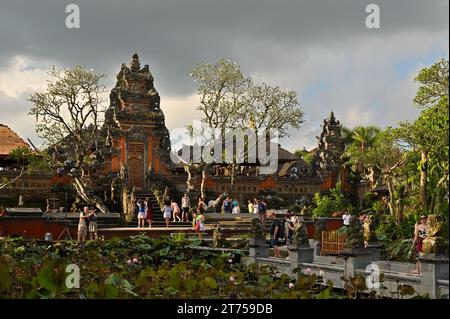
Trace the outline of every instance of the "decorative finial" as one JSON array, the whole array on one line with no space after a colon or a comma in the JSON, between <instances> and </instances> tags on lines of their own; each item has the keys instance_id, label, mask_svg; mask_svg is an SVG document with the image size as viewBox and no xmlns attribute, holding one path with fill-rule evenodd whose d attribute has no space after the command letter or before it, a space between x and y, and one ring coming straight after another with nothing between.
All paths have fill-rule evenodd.
<instances>
[{"instance_id":1,"label":"decorative finial","mask_svg":"<svg viewBox=\"0 0 450 319\"><path fill-rule=\"evenodd\" d=\"M133 57L132 55L131 65L130 63L131 68L130 68L132 72L138 72L140 69L140 64L139 57L137 53L138 52L134 52Z\"/></svg>"}]
</instances>

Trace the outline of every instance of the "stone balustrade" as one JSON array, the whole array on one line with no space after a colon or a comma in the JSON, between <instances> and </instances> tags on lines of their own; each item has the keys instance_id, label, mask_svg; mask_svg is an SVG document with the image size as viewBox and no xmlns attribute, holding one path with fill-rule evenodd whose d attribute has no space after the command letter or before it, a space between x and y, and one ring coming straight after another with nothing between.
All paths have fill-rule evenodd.
<instances>
[{"instance_id":1,"label":"stone balustrade","mask_svg":"<svg viewBox=\"0 0 450 319\"><path fill-rule=\"evenodd\" d=\"M420 258L422 271L420 275L413 274L415 264L380 260L380 246L372 244L367 248L345 250L342 256L320 256L315 249L320 249L316 242L310 240L310 245L297 246L287 245L288 256L284 258L278 258L270 257L271 249L266 241L262 239L256 240L251 238L249 248L249 257L243 259L246 264L255 263L274 266L279 274L286 274L295 278L297 271L306 274L315 274L323 277L324 282L331 281L334 287L343 289L345 283L342 278L350 279L358 275L366 276L366 284L369 288L367 292L376 290L377 295L390 296L398 290L399 285L405 284L410 285L422 296L427 295L431 298L449 298L449 256L435 255L428 255ZM383 278L381 283L380 279L381 273Z\"/></svg>"}]
</instances>

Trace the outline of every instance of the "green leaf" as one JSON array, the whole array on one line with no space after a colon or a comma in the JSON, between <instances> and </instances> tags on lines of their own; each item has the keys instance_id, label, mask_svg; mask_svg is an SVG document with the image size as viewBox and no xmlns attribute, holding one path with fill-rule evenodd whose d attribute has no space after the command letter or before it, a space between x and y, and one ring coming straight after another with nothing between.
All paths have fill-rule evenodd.
<instances>
[{"instance_id":1,"label":"green leaf","mask_svg":"<svg viewBox=\"0 0 450 319\"><path fill-rule=\"evenodd\" d=\"M96 298L98 293L99 293L100 289L98 286L98 284L94 282L92 282L86 287L85 292L85 297L90 298Z\"/></svg>"},{"instance_id":2,"label":"green leaf","mask_svg":"<svg viewBox=\"0 0 450 319\"><path fill-rule=\"evenodd\" d=\"M273 282L272 278L266 275L262 275L264 276L260 276L258 281L259 285L264 286L268 285Z\"/></svg>"},{"instance_id":3,"label":"green leaf","mask_svg":"<svg viewBox=\"0 0 450 319\"><path fill-rule=\"evenodd\" d=\"M170 246L166 246L166 247L160 250L159 253L160 256L163 257L167 256L170 250Z\"/></svg>"},{"instance_id":4,"label":"green leaf","mask_svg":"<svg viewBox=\"0 0 450 319\"><path fill-rule=\"evenodd\" d=\"M56 292L58 289L54 276L55 276L54 268L54 264L52 263L48 263L48 264L40 269L37 275L38 281L40 286L46 289L51 292Z\"/></svg>"},{"instance_id":5,"label":"green leaf","mask_svg":"<svg viewBox=\"0 0 450 319\"><path fill-rule=\"evenodd\" d=\"M211 277L207 277L203 280L205 285L205 286L211 289L215 289L217 288L217 284L216 280Z\"/></svg>"},{"instance_id":6,"label":"green leaf","mask_svg":"<svg viewBox=\"0 0 450 319\"><path fill-rule=\"evenodd\" d=\"M0 265L0 291L7 291L10 287L12 283L12 281L11 277L9 273L9 269L7 265L1 264Z\"/></svg>"},{"instance_id":7,"label":"green leaf","mask_svg":"<svg viewBox=\"0 0 450 319\"><path fill-rule=\"evenodd\" d=\"M105 298L108 299L115 299L118 297L119 293L119 289L115 286L108 284L105 287Z\"/></svg>"},{"instance_id":8,"label":"green leaf","mask_svg":"<svg viewBox=\"0 0 450 319\"><path fill-rule=\"evenodd\" d=\"M179 291L176 289L172 287L169 287L164 289L164 293L172 296L176 295Z\"/></svg>"},{"instance_id":9,"label":"green leaf","mask_svg":"<svg viewBox=\"0 0 450 319\"><path fill-rule=\"evenodd\" d=\"M191 293L195 288L196 284L196 280L189 278L184 281L184 285L186 292Z\"/></svg>"},{"instance_id":10,"label":"green leaf","mask_svg":"<svg viewBox=\"0 0 450 319\"><path fill-rule=\"evenodd\" d=\"M117 286L121 285L121 281L122 281L120 277L116 274L110 274L106 280L105 278L105 284Z\"/></svg>"}]
</instances>

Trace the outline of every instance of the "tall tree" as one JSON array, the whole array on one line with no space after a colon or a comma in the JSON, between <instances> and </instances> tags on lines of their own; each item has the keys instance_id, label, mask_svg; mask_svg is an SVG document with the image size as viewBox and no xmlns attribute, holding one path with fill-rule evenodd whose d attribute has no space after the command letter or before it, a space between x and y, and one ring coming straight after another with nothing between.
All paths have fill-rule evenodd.
<instances>
[{"instance_id":1,"label":"tall tree","mask_svg":"<svg viewBox=\"0 0 450 319\"><path fill-rule=\"evenodd\" d=\"M372 186L376 182L373 169L366 166L365 163L361 162L364 158L363 154L373 146L382 132L377 126L360 126L352 129L347 128L343 129L343 133L346 144L346 149L342 157L346 166L349 166L357 173L367 177Z\"/></svg>"},{"instance_id":2,"label":"tall tree","mask_svg":"<svg viewBox=\"0 0 450 319\"><path fill-rule=\"evenodd\" d=\"M280 137L287 136L289 128L299 128L303 120L303 113L298 107L297 94L291 90L285 90L265 84L255 84L251 78L243 74L239 65L225 58L221 58L215 63L206 63L198 64L191 69L189 74L197 84L197 91L201 101L197 108L202 114L202 120L212 134L205 137L213 141L217 140L216 131L224 137L227 130L239 128L253 128L259 135L272 133L276 131ZM230 191L234 186L234 178L239 159L226 153L223 157L228 159L231 173ZM247 151L257 146L246 143ZM206 172L206 164L202 172Z\"/></svg>"},{"instance_id":3,"label":"tall tree","mask_svg":"<svg viewBox=\"0 0 450 319\"><path fill-rule=\"evenodd\" d=\"M397 202L401 204L403 198L396 198L397 190L401 187L404 182L404 175L402 172L402 168L408 158L408 153L403 151L397 142L397 137L394 129L389 128L378 134L371 147L366 148L364 152L359 149L352 154L353 161L361 164L364 168L366 178L373 182L373 187L382 182L387 186L390 194L388 206L391 214L396 217L399 222L403 218L403 209L401 205L397 205Z\"/></svg>"},{"instance_id":4,"label":"tall tree","mask_svg":"<svg viewBox=\"0 0 450 319\"><path fill-rule=\"evenodd\" d=\"M70 173L73 178L73 185L80 197L88 203L94 205L103 212L109 212L100 197L95 195L91 186L93 180L84 173L101 168L101 155L98 149L100 138L101 126L105 109L104 100L102 96L106 91L102 81L106 75L96 73L81 66L77 66L71 69L57 70L54 66L49 73L50 78L46 90L42 92L35 92L30 95L29 101L33 104L28 114L36 117L36 130L39 136L44 139L47 148L44 153L54 169L65 167L70 167Z\"/></svg>"},{"instance_id":5,"label":"tall tree","mask_svg":"<svg viewBox=\"0 0 450 319\"><path fill-rule=\"evenodd\" d=\"M379 128L375 126L369 126L365 127L361 126L353 129L352 136L351 136L354 142L358 143L358 144L362 152L363 152L374 143L377 136L380 132Z\"/></svg>"},{"instance_id":6,"label":"tall tree","mask_svg":"<svg viewBox=\"0 0 450 319\"><path fill-rule=\"evenodd\" d=\"M449 82L449 62L444 60L440 60L430 67L422 69L414 80L421 84L414 99L414 104L422 110L421 114L417 120L413 123L406 122L402 123L399 132L399 136L407 143L420 153L420 161L418 164L420 175L420 203L425 210L429 203L428 192L429 172L437 173L439 177L437 184L432 187L435 192L437 187L444 186L448 180L449 172L448 164L449 146L449 106L448 102Z\"/></svg>"}]
</instances>

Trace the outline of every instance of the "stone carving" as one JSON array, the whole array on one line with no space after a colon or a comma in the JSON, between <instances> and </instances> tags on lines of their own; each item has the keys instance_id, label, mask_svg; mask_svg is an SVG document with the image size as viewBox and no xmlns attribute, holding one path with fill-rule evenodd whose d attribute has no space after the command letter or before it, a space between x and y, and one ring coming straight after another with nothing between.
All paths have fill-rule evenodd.
<instances>
[{"instance_id":1,"label":"stone carving","mask_svg":"<svg viewBox=\"0 0 450 319\"><path fill-rule=\"evenodd\" d=\"M307 229L303 219L297 216L292 217L292 219L294 225L294 229L291 243L298 246L305 245L309 245L309 242Z\"/></svg>"},{"instance_id":2,"label":"stone carving","mask_svg":"<svg viewBox=\"0 0 450 319\"><path fill-rule=\"evenodd\" d=\"M128 131L127 136L129 141L142 141L142 142L146 139L146 135L144 129L141 127L134 126Z\"/></svg>"},{"instance_id":3,"label":"stone carving","mask_svg":"<svg viewBox=\"0 0 450 319\"><path fill-rule=\"evenodd\" d=\"M259 218L256 217L252 219L251 224L251 232L253 236L254 239L265 239L265 233L264 228Z\"/></svg>"},{"instance_id":4,"label":"stone carving","mask_svg":"<svg viewBox=\"0 0 450 319\"><path fill-rule=\"evenodd\" d=\"M119 173L119 176L123 183L126 183L128 180L128 170L126 165L124 165L126 164L122 165Z\"/></svg>"},{"instance_id":5,"label":"stone carving","mask_svg":"<svg viewBox=\"0 0 450 319\"><path fill-rule=\"evenodd\" d=\"M222 247L223 243L223 237L222 239L223 233L222 229L218 224L213 226L213 243L214 247Z\"/></svg>"},{"instance_id":6,"label":"stone carving","mask_svg":"<svg viewBox=\"0 0 450 319\"><path fill-rule=\"evenodd\" d=\"M448 253L448 244L442 237L444 234L443 224L440 215L433 214L428 216L427 224L429 228L428 233L428 237L424 239L422 244L423 254L444 254Z\"/></svg>"},{"instance_id":7,"label":"stone carving","mask_svg":"<svg viewBox=\"0 0 450 319\"><path fill-rule=\"evenodd\" d=\"M341 134L342 125L335 117L333 112L331 112L329 118L323 121L321 137L317 137L319 141L315 157L315 161L318 166L319 175L322 175L330 171L338 171L340 166L340 158L344 150L345 146L344 140Z\"/></svg>"},{"instance_id":8,"label":"stone carving","mask_svg":"<svg viewBox=\"0 0 450 319\"><path fill-rule=\"evenodd\" d=\"M364 247L364 231L363 226L361 222L358 218L351 218L348 232L347 233L346 247L349 248L359 248Z\"/></svg>"}]
</instances>

